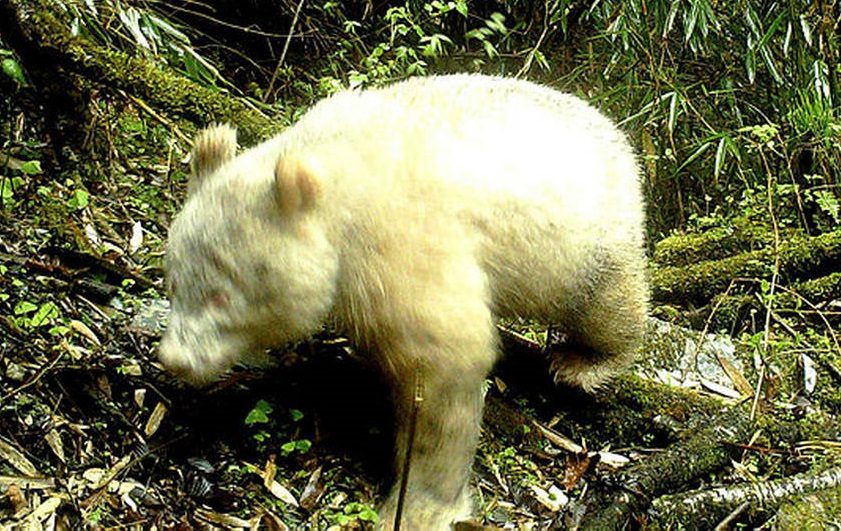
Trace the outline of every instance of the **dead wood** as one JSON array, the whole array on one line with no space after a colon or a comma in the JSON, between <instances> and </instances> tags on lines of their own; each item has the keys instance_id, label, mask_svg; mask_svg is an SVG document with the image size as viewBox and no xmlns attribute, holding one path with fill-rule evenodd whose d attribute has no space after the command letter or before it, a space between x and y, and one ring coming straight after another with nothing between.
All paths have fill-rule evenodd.
<instances>
[{"instance_id":1,"label":"dead wood","mask_svg":"<svg viewBox=\"0 0 841 531\"><path fill-rule=\"evenodd\" d=\"M836 487L814 492L783 501L776 514L776 527L781 530L796 529L822 530L830 526L833 522L838 523L838 515L841 510L841 485Z\"/></svg>"},{"instance_id":2,"label":"dead wood","mask_svg":"<svg viewBox=\"0 0 841 531\"><path fill-rule=\"evenodd\" d=\"M675 234L662 239L655 244L651 260L659 267L681 267L703 261L718 260L735 255L766 248L773 245L774 235L772 228L764 224L738 217L730 226L720 226L701 232ZM785 240L806 237L802 231L790 230L780 236Z\"/></svg>"},{"instance_id":3,"label":"dead wood","mask_svg":"<svg viewBox=\"0 0 841 531\"><path fill-rule=\"evenodd\" d=\"M727 291L733 281L740 279L770 279L776 257L773 249L766 248L716 260L709 260L684 266L666 267L655 270L651 278L653 299L658 302L686 305L704 306L716 295ZM838 270L841 263L841 231L833 231L819 236L797 238L781 242L778 250L781 281L788 283L819 277Z\"/></svg>"},{"instance_id":4,"label":"dead wood","mask_svg":"<svg viewBox=\"0 0 841 531\"><path fill-rule=\"evenodd\" d=\"M142 58L107 49L85 39L70 35L67 25L58 19L52 6L44 0L0 0L0 33L21 57L29 75L36 76L35 82L41 92L48 92L47 100L56 100L51 107L59 107L76 91L67 81L76 75L97 87L115 92L121 90L146 102L156 109L175 117L185 118L197 124L227 122L236 124L243 144L251 144L281 129L279 121L270 118L241 98L233 97L219 90L202 86ZM74 107L78 108L80 97L76 97Z\"/></svg>"},{"instance_id":5,"label":"dead wood","mask_svg":"<svg viewBox=\"0 0 841 531\"><path fill-rule=\"evenodd\" d=\"M624 529L634 515L642 514L652 499L663 493L677 491L729 464L732 450L730 443L744 440L750 436L751 424L748 413L740 407L734 407L724 411L693 433L689 438L672 445L660 453L655 454L611 477L606 494L595 495L587 504L586 511L578 511L579 520L571 523L572 527L591 530Z\"/></svg>"},{"instance_id":6,"label":"dead wood","mask_svg":"<svg viewBox=\"0 0 841 531\"><path fill-rule=\"evenodd\" d=\"M841 484L841 468L835 467L819 472L808 472L772 481L744 483L709 489L704 489L664 496L655 500L647 514L652 529L670 529L682 523L691 522L699 528L712 528L740 506L747 504L746 510L751 514L767 513L777 508L783 501L796 496L813 493L827 489L837 489Z\"/></svg>"},{"instance_id":7,"label":"dead wood","mask_svg":"<svg viewBox=\"0 0 841 531\"><path fill-rule=\"evenodd\" d=\"M615 445L633 444L643 433L665 443L676 440L690 419L711 419L721 410L722 402L715 398L701 395L691 390L662 384L639 376L630 371L624 372L593 394L588 394L576 389L556 385L549 376L547 355L540 344L500 327L504 356L495 371L508 384L523 391L527 396L535 398L548 397L560 407L552 408L555 422L560 426L576 426L575 430L564 434L571 436L610 441ZM643 341L645 350L670 350L684 347L687 341L685 336L665 337L650 325ZM496 422L488 422L490 430L498 430L498 435L506 437L517 433L523 424L509 413L502 412ZM500 410L489 402L489 411L485 418L495 418Z\"/></svg>"}]
</instances>

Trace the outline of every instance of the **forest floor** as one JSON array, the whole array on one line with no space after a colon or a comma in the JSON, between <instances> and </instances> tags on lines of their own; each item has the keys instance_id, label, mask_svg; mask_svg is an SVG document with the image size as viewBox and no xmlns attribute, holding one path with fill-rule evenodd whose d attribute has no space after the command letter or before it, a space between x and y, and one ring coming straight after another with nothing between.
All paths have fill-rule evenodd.
<instances>
[{"instance_id":1,"label":"forest floor","mask_svg":"<svg viewBox=\"0 0 841 531\"><path fill-rule=\"evenodd\" d=\"M344 339L327 334L275 356L276 367L237 370L207 390L188 389L161 370L154 353L165 313L161 265L167 228L185 194L187 132L128 98L102 97L92 106L79 152L56 150L50 118L32 97L4 84L0 164L0 526L28 528L258 528L361 528L373 521L391 459L387 389ZM489 412L474 469L477 515L484 525L517 529L566 528L575 518L576 505L609 485L615 470L659 453L679 439L674 423L692 425L689 413L751 403L783 425L796 419L797 433L769 436L766 423L729 442L735 449L732 467L712 477L692 478L683 488L702 488L736 481L761 482L810 469L836 467L841 458L837 434L837 375L832 364L821 367L816 400L797 392L814 373L794 363L777 373L746 372L747 393L726 400L695 391L655 391L633 379L622 380L625 390L609 387L603 394L622 397L638 415L612 418L599 412L608 402L551 385L545 361L534 355L527 363L508 358L488 383ZM762 523L773 517L759 510L745 512L745 521ZM750 394L759 377L772 384L761 397ZM674 402L656 403L667 394ZM831 514L822 522L839 523Z\"/></svg>"},{"instance_id":2,"label":"forest floor","mask_svg":"<svg viewBox=\"0 0 841 531\"><path fill-rule=\"evenodd\" d=\"M207 390L187 389L159 367L154 350L165 320L161 264L167 226L184 194L186 144L175 133L134 106L103 100L95 138L109 156L88 162L71 153L55 153L38 105L23 94L12 94L0 117L7 140L2 152L3 177L0 234L0 455L0 525L25 528L113 528L126 526L189 529L203 527L290 529L364 526L373 520L391 459L387 390L373 370L365 365L344 340L327 335L277 356L277 366L267 370L241 369ZM568 495L561 490L564 481L570 490L587 468L570 469L560 450L548 444L536 454L519 449L516 432L510 441L502 437L484 440L477 460L475 484L486 523L500 525L553 526ZM513 428L527 434L537 417L534 407L497 376L487 392L525 413ZM543 422L551 423L549 400L542 398ZM536 366L536 377L549 387L548 370Z\"/></svg>"}]
</instances>

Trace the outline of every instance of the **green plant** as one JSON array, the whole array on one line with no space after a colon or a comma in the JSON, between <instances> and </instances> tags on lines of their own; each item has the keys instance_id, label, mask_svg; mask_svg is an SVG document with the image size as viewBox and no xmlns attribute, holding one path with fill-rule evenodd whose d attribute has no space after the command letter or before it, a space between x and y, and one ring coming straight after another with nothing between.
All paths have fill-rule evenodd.
<instances>
[{"instance_id":1,"label":"green plant","mask_svg":"<svg viewBox=\"0 0 841 531\"><path fill-rule=\"evenodd\" d=\"M514 30L506 25L506 17L502 12L493 11L486 15L473 12L471 4L463 0L452 1L410 2L385 8L364 22L349 19L339 2L328 2L319 8L321 20L333 21L336 32L330 52L320 63L321 67L315 92L312 87L294 82L298 73L296 69L287 69L282 73L290 77L288 84L304 91L309 100L327 95L347 86L377 85L413 75L422 75L434 70L434 66L452 56L471 56L472 69L478 69L488 60L498 59L502 53L511 53L516 44L512 38ZM473 52L478 47L480 54Z\"/></svg>"},{"instance_id":2,"label":"green plant","mask_svg":"<svg viewBox=\"0 0 841 531\"><path fill-rule=\"evenodd\" d=\"M328 520L332 525L347 526L361 523L376 524L378 521L378 516L376 510L365 504L357 502L349 502L343 508L341 512L334 513L326 516Z\"/></svg>"},{"instance_id":3,"label":"green plant","mask_svg":"<svg viewBox=\"0 0 841 531\"><path fill-rule=\"evenodd\" d=\"M305 453L309 451L312 445L311 441L304 439L289 441L281 445L280 449L283 456L288 456L294 453Z\"/></svg>"},{"instance_id":4,"label":"green plant","mask_svg":"<svg viewBox=\"0 0 841 531\"><path fill-rule=\"evenodd\" d=\"M83 210L88 206L89 202L89 194L86 190L79 188L75 188L72 193L70 197L67 202L67 206L72 210Z\"/></svg>"},{"instance_id":5,"label":"green plant","mask_svg":"<svg viewBox=\"0 0 841 531\"><path fill-rule=\"evenodd\" d=\"M638 0L604 0L583 8L566 1L545 3L551 19L558 22L563 58L577 57L559 64L558 83L585 93L626 125L637 141L643 156L649 200L660 206L651 213L654 228L684 224L690 217L706 215L748 187L763 189L766 183L766 166L779 172L778 180L822 187L837 197L836 180L841 171L837 115L838 85L831 80L840 73L833 58L839 54L839 41L834 34L832 8L816 8L807 0L761 5L746 0L724 3L707 0L687 0L641 4ZM761 152L749 149L756 139L744 134L743 127L772 125L780 129L774 149ZM802 182L805 175L820 175L820 181ZM818 223L802 215L798 223ZM517 2L503 2L511 10Z\"/></svg>"},{"instance_id":6,"label":"green plant","mask_svg":"<svg viewBox=\"0 0 841 531\"><path fill-rule=\"evenodd\" d=\"M837 226L841 225L841 210L837 195L826 189L812 189L806 191L805 196L808 200L813 200L820 210L829 216L833 223Z\"/></svg>"},{"instance_id":7,"label":"green plant","mask_svg":"<svg viewBox=\"0 0 841 531\"><path fill-rule=\"evenodd\" d=\"M261 398L249 412L244 420L245 425L256 429L252 434L252 439L258 443L258 448L262 448L272 437L271 432L267 429L258 429L259 426L269 426L275 424L270 416L274 410L273 406Z\"/></svg>"},{"instance_id":8,"label":"green plant","mask_svg":"<svg viewBox=\"0 0 841 531\"><path fill-rule=\"evenodd\" d=\"M5 208L12 208L15 203L15 194L16 190L23 186L24 180L20 177L0 177L0 203Z\"/></svg>"},{"instance_id":9,"label":"green plant","mask_svg":"<svg viewBox=\"0 0 841 531\"><path fill-rule=\"evenodd\" d=\"M60 315L59 310L55 303L49 301L41 304L37 304L26 300L21 300L14 306L13 313L13 320L16 325L24 329L35 329L53 324Z\"/></svg>"},{"instance_id":10,"label":"green plant","mask_svg":"<svg viewBox=\"0 0 841 531\"><path fill-rule=\"evenodd\" d=\"M22 87L26 85L26 80L20 64L14 56L11 50L0 48L0 70L19 87Z\"/></svg>"},{"instance_id":11,"label":"green plant","mask_svg":"<svg viewBox=\"0 0 841 531\"><path fill-rule=\"evenodd\" d=\"M8 175L0 174L0 206L9 209L14 207L16 203L15 193L26 185L28 178L42 173L40 162L36 160L20 161L8 159L4 161L2 156L0 156L0 167L4 166L9 173Z\"/></svg>"},{"instance_id":12,"label":"green plant","mask_svg":"<svg viewBox=\"0 0 841 531\"><path fill-rule=\"evenodd\" d=\"M252 426L256 424L267 424L270 420L269 415L273 412L273 408L267 401L260 399L248 413L244 421L247 426Z\"/></svg>"},{"instance_id":13,"label":"green plant","mask_svg":"<svg viewBox=\"0 0 841 531\"><path fill-rule=\"evenodd\" d=\"M213 64L194 48L187 34L159 11L153 3L131 3L118 0L114 2L59 2L58 6L62 8L75 34L79 34L102 44L134 52L164 62L195 81L211 86L220 83L232 87L220 74Z\"/></svg>"}]
</instances>

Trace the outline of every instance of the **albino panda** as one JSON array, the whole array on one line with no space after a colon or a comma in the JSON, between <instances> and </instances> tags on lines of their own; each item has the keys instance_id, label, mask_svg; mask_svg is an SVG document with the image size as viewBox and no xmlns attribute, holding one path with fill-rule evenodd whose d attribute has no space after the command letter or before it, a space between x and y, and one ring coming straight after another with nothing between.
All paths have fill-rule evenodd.
<instances>
[{"instance_id":1,"label":"albino panda","mask_svg":"<svg viewBox=\"0 0 841 531\"><path fill-rule=\"evenodd\" d=\"M167 269L172 301L171 321L160 346L160 359L169 369L192 384L208 383L251 352L300 340L329 323L347 335L382 371L391 385L397 421L395 473L400 478L417 378L423 387L402 522L408 530L449 529L451 522L471 514L468 479L479 432L483 383L498 356L495 318L517 316L556 325L569 334L569 350L552 362L556 378L590 390L628 362L639 340L647 305L643 245L643 210L637 162L623 134L604 116L576 97L524 81L473 74L411 79L382 89L342 92L319 103L284 133L236 156L235 130L219 125L201 132L195 141L189 197L170 230ZM392 527L399 490L396 485L380 510L381 527Z\"/></svg>"}]
</instances>

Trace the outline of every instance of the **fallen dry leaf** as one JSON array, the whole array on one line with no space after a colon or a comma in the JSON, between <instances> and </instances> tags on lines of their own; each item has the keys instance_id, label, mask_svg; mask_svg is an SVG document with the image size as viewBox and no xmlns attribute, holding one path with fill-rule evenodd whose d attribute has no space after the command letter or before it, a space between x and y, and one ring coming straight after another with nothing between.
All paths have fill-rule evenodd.
<instances>
[{"instance_id":1,"label":"fallen dry leaf","mask_svg":"<svg viewBox=\"0 0 841 531\"><path fill-rule=\"evenodd\" d=\"M25 456L21 451L16 448L12 442L0 436L0 458L5 460L20 472L28 476L36 476L40 475L36 468Z\"/></svg>"},{"instance_id":2,"label":"fallen dry leaf","mask_svg":"<svg viewBox=\"0 0 841 531\"><path fill-rule=\"evenodd\" d=\"M530 489L536 500L545 508L552 512L558 512L569 503L569 497L559 488L556 485L552 484L547 491L536 485L532 485Z\"/></svg>"},{"instance_id":3,"label":"fallen dry leaf","mask_svg":"<svg viewBox=\"0 0 841 531\"><path fill-rule=\"evenodd\" d=\"M69 324L69 327L96 345L100 347L101 343L97 335L84 323L78 320L71 320Z\"/></svg>"},{"instance_id":4,"label":"fallen dry leaf","mask_svg":"<svg viewBox=\"0 0 841 531\"><path fill-rule=\"evenodd\" d=\"M232 515L220 513L204 508L195 508L195 516L200 519L208 523L229 529L235 528L250 529L252 524L249 521Z\"/></svg>"},{"instance_id":5,"label":"fallen dry leaf","mask_svg":"<svg viewBox=\"0 0 841 531\"><path fill-rule=\"evenodd\" d=\"M309 510L313 507L324 492L324 486L320 479L323 466L318 466L310 476L300 498L300 504L304 509Z\"/></svg>"},{"instance_id":6,"label":"fallen dry leaf","mask_svg":"<svg viewBox=\"0 0 841 531\"><path fill-rule=\"evenodd\" d=\"M274 465L273 458L270 458L267 465L268 472L250 463L244 463L248 468L261 477L266 488L278 499L294 507L299 507L299 503L293 494L289 490L274 479L266 479L274 476Z\"/></svg>"},{"instance_id":7,"label":"fallen dry leaf","mask_svg":"<svg viewBox=\"0 0 841 531\"><path fill-rule=\"evenodd\" d=\"M594 455L585 452L573 454L567 455L562 485L567 492L572 491L577 485L580 480L589 469L593 461Z\"/></svg>"},{"instance_id":8,"label":"fallen dry leaf","mask_svg":"<svg viewBox=\"0 0 841 531\"><path fill-rule=\"evenodd\" d=\"M46 433L44 437L48 445L53 452L62 462L66 462L64 448L59 434L56 429L52 429Z\"/></svg>"},{"instance_id":9,"label":"fallen dry leaf","mask_svg":"<svg viewBox=\"0 0 841 531\"><path fill-rule=\"evenodd\" d=\"M13 515L18 516L26 510L28 506L27 502L20 488L17 484L10 484L6 492L6 496L9 506L11 506Z\"/></svg>"},{"instance_id":10,"label":"fallen dry leaf","mask_svg":"<svg viewBox=\"0 0 841 531\"><path fill-rule=\"evenodd\" d=\"M164 417L167 412L167 408L162 402L158 402L149 417L144 428L145 437L151 437L159 428Z\"/></svg>"}]
</instances>

